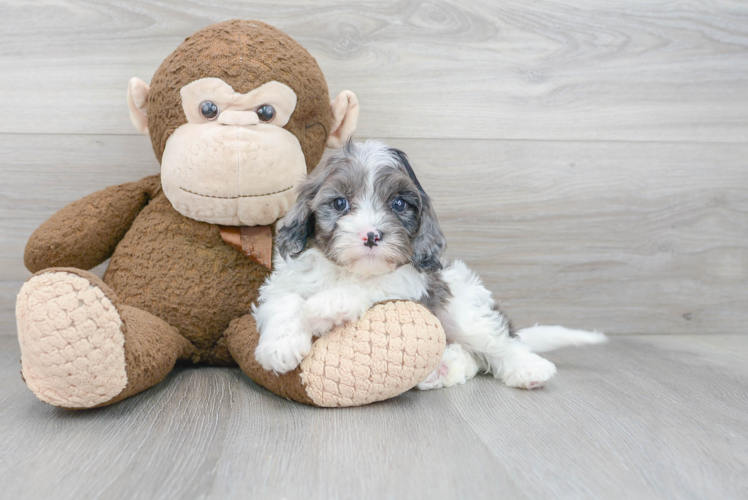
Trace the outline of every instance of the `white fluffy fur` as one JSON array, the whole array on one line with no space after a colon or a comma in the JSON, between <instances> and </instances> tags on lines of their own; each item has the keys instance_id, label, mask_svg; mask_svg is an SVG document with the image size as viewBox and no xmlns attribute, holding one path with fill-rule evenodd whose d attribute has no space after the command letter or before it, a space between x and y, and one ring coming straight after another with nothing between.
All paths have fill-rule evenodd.
<instances>
[{"instance_id":1,"label":"white fluffy fur","mask_svg":"<svg viewBox=\"0 0 748 500\"><path fill-rule=\"evenodd\" d=\"M423 301L428 293L428 276L410 264L395 266L388 257L394 246L407 243L385 239L375 248L364 247L358 235L377 225L383 215L368 193L349 216L340 219L335 230L340 232L337 264L316 247L308 248L295 258L284 259L279 253L274 256L274 271L261 288L259 301L253 310L261 336L255 357L265 369L283 373L294 369L309 352L313 335L323 336L335 326L358 319L377 302L394 299ZM491 373L509 386L529 389L538 388L556 374L553 364L534 353L563 346L599 343L606 339L602 334L566 329L562 327L535 327L519 331L519 337L510 336L508 320L498 309L490 293L475 274L461 261L453 261L439 271L441 279L449 286L452 296L446 306L434 312L443 325L449 345L444 354L441 366L418 386L421 390L462 384L481 370ZM357 146L355 159L369 167L366 190L371 192L376 182L376 175L392 163L394 157L382 143L369 142Z\"/></svg>"},{"instance_id":2,"label":"white fluffy fur","mask_svg":"<svg viewBox=\"0 0 748 500\"><path fill-rule=\"evenodd\" d=\"M480 368L474 357L470 353L463 349L461 344L453 343L447 346L443 355L440 367L429 375L427 379L418 384L418 389L425 390L447 387L459 384L463 384L476 375Z\"/></svg>"},{"instance_id":3,"label":"white fluffy fur","mask_svg":"<svg viewBox=\"0 0 748 500\"><path fill-rule=\"evenodd\" d=\"M295 324L300 336L323 335L335 326L358 319L376 302L393 299L404 299L419 300L426 292L426 284L419 273L410 265L402 266L387 274L363 276L333 263L318 248L310 248L294 259L284 259L277 253L274 258L275 270L260 289L259 303L253 310L261 336L258 351L267 340L274 336L280 322L286 329ZM263 362L263 356L258 352L257 358L265 368L283 372L287 371Z\"/></svg>"},{"instance_id":4,"label":"white fluffy fur","mask_svg":"<svg viewBox=\"0 0 748 500\"><path fill-rule=\"evenodd\" d=\"M607 343L608 337L602 333L594 331L592 332L581 330L570 329L560 326L545 326L536 324L535 326L522 329L516 332L516 335L536 353L551 351L566 346L577 346Z\"/></svg>"}]
</instances>

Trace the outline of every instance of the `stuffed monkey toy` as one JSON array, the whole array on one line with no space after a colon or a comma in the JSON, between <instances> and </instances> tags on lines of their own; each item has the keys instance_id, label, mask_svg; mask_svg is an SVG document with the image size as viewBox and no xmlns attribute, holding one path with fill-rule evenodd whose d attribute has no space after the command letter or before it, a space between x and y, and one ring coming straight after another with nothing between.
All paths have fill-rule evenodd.
<instances>
[{"instance_id":1,"label":"stuffed monkey toy","mask_svg":"<svg viewBox=\"0 0 748 500\"><path fill-rule=\"evenodd\" d=\"M330 102L326 81L314 58L294 40L273 27L257 21L234 20L211 25L188 38L160 65L149 86L135 77L130 81L127 96L132 123L150 137L162 174L102 190L66 206L39 227L29 239L24 256L25 265L34 275L21 287L16 310L24 382L41 401L71 410L106 406L146 390L164 379L177 362L240 367L252 380L284 397L318 406L355 406L393 397L414 387L438 366L445 342L440 322L418 303L399 301L375 305L358 323L345 325L315 342L311 352L296 370L280 376L263 370L253 357L259 336L250 312L261 284L272 268L272 226L294 203L296 186L319 162L325 147L340 147L355 128L359 108L354 94L346 90ZM110 258L103 280L86 271Z\"/></svg>"}]
</instances>

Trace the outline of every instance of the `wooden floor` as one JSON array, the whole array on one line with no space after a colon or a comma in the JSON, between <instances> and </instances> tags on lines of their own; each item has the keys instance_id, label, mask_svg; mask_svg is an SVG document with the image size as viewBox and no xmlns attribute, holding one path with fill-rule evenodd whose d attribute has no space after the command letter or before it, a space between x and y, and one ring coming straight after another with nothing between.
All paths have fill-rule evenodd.
<instances>
[{"instance_id":1,"label":"wooden floor","mask_svg":"<svg viewBox=\"0 0 748 500\"><path fill-rule=\"evenodd\" d=\"M0 272L0 499L301 498L675 498L748 499L748 48L748 3L729 0L649 1L405 0L0 0ZM454 389L405 395L377 405L347 410L312 409L271 396L234 369L178 369L160 386L108 409L70 413L39 403L20 380L14 313L15 295L29 275L22 262L24 244L35 228L62 206L96 190L159 172L148 138L136 135L128 117L124 90L133 75L149 81L159 64L184 38L208 24L232 18L259 19L281 28L307 47L324 71L332 94L351 88L362 105L358 138L380 137L407 152L426 191L431 195L449 242L449 253L476 269L519 327L539 322L602 330L614 337L608 345L549 354L560 374L546 389L533 392L510 390L486 376Z\"/></svg>"},{"instance_id":2,"label":"wooden floor","mask_svg":"<svg viewBox=\"0 0 748 500\"><path fill-rule=\"evenodd\" d=\"M748 495L748 335L676 336L631 336L614 338L609 344L583 350L565 349L548 356L559 366L560 376L543 389L531 392L506 388L496 380L484 376L452 389L423 392L412 391L384 403L353 409L318 409L286 401L253 384L236 369L216 368L178 369L161 385L111 408L70 413L38 402L20 379L17 347L13 338L0 337L0 497L11 499L72 499L201 498L208 499L453 498L488 499L597 498L747 499Z\"/></svg>"}]
</instances>

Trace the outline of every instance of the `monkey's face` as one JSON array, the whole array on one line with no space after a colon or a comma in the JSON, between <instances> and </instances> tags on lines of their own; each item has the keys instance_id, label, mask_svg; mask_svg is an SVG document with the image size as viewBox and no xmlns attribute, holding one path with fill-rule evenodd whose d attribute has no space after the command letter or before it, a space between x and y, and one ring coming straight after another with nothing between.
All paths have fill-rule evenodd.
<instances>
[{"instance_id":1,"label":"monkey's face","mask_svg":"<svg viewBox=\"0 0 748 500\"><path fill-rule=\"evenodd\" d=\"M297 96L291 88L277 81L271 81L245 94L239 94L220 78L202 78L181 88L182 106L188 121L176 129L167 141L162 159L162 184L165 194L177 211L188 217L206 222L224 225L266 225L272 223L285 214L295 199L295 188L303 179L306 173L306 162L299 140L284 127L296 108Z\"/></svg>"},{"instance_id":2,"label":"monkey's face","mask_svg":"<svg viewBox=\"0 0 748 500\"><path fill-rule=\"evenodd\" d=\"M295 200L295 188L320 160L325 146L339 148L356 127L358 106L355 94L345 90L331 101L323 74L313 57L295 41L275 28L258 21L231 20L206 27L185 40L160 66L149 85L137 78L130 79L127 97L132 122L139 131L149 135L162 169L161 183L165 194L176 210L187 217L210 223L232 226L270 225L284 215Z\"/></svg>"}]
</instances>

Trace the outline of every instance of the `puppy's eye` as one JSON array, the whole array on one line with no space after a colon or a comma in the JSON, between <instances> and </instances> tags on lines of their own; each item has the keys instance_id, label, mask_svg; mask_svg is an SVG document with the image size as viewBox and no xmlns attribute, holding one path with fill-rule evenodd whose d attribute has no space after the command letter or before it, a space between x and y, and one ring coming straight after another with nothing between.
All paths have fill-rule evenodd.
<instances>
[{"instance_id":1,"label":"puppy's eye","mask_svg":"<svg viewBox=\"0 0 748 500\"><path fill-rule=\"evenodd\" d=\"M275 109L270 105L264 105L257 109L257 113L260 121L264 122L268 122L272 120L275 116Z\"/></svg>"},{"instance_id":2,"label":"puppy's eye","mask_svg":"<svg viewBox=\"0 0 748 500\"><path fill-rule=\"evenodd\" d=\"M400 198L395 198L393 201L391 206L393 210L397 212L401 212L405 210L407 207L407 203L403 200Z\"/></svg>"},{"instance_id":3,"label":"puppy's eye","mask_svg":"<svg viewBox=\"0 0 748 500\"><path fill-rule=\"evenodd\" d=\"M344 211L348 210L350 206L349 203L347 199L340 197L342 198L338 198L333 201L333 206L335 210L340 211Z\"/></svg>"},{"instance_id":4,"label":"puppy's eye","mask_svg":"<svg viewBox=\"0 0 748 500\"><path fill-rule=\"evenodd\" d=\"M220 112L219 107L210 101L203 101L200 105L200 112L203 117L210 121L215 120L218 116Z\"/></svg>"}]
</instances>

